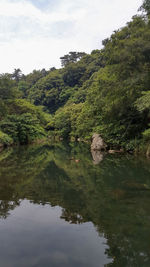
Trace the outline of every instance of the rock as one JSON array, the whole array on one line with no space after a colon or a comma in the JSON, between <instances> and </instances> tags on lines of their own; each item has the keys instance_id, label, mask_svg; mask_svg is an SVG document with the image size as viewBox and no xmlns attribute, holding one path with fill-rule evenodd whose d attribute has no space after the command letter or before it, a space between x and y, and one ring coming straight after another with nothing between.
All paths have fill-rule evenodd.
<instances>
[{"instance_id":1,"label":"rock","mask_svg":"<svg viewBox=\"0 0 150 267\"><path fill-rule=\"evenodd\" d=\"M95 133L94 135L93 133L92 139L91 150L95 150L102 151L106 150L107 146L104 141L100 135Z\"/></svg>"},{"instance_id":2,"label":"rock","mask_svg":"<svg viewBox=\"0 0 150 267\"><path fill-rule=\"evenodd\" d=\"M122 149L118 150L110 150L107 152L111 154L120 153L124 153L124 150Z\"/></svg>"},{"instance_id":3,"label":"rock","mask_svg":"<svg viewBox=\"0 0 150 267\"><path fill-rule=\"evenodd\" d=\"M115 150L109 150L108 153L113 154L115 154Z\"/></svg>"}]
</instances>

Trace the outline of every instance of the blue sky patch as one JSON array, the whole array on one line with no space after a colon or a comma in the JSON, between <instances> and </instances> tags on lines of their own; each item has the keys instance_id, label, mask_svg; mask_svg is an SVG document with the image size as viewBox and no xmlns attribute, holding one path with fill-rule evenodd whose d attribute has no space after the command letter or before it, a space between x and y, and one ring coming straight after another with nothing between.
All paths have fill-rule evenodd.
<instances>
[{"instance_id":1,"label":"blue sky patch","mask_svg":"<svg viewBox=\"0 0 150 267\"><path fill-rule=\"evenodd\" d=\"M32 3L33 5L42 10L44 9L44 10L49 7L54 8L56 5L57 7L57 4L61 1L59 0L25 0Z\"/></svg>"}]
</instances>

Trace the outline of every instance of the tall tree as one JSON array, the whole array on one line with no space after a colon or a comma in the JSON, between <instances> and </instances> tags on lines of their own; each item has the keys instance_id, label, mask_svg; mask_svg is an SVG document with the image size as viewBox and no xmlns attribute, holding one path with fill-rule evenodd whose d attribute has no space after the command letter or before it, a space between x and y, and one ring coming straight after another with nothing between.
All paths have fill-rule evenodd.
<instances>
[{"instance_id":1,"label":"tall tree","mask_svg":"<svg viewBox=\"0 0 150 267\"><path fill-rule=\"evenodd\" d=\"M86 53L82 52L76 52L72 51L74 52L69 52L69 54L65 55L62 57L60 57L62 67L64 67L68 64L70 63L74 63L81 59L82 57L86 55Z\"/></svg>"},{"instance_id":2,"label":"tall tree","mask_svg":"<svg viewBox=\"0 0 150 267\"><path fill-rule=\"evenodd\" d=\"M19 69L14 69L14 72L12 73L12 77L15 81L16 79L16 82L19 82L20 78L21 80L22 75L22 71L18 68Z\"/></svg>"}]
</instances>

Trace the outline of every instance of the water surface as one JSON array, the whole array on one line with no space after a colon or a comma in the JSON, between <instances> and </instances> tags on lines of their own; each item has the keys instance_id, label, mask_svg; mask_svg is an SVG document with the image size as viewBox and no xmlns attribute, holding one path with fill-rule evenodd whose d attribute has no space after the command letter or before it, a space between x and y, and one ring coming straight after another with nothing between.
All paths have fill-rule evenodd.
<instances>
[{"instance_id":1,"label":"water surface","mask_svg":"<svg viewBox=\"0 0 150 267\"><path fill-rule=\"evenodd\" d=\"M5 150L0 155L0 266L4 267L37 266L47 267L48 266L55 267L63 266L67 267L84 266L90 267L113 266L150 266L150 161L140 157L114 155L104 156L97 154L91 155L88 146L80 144L73 144L67 145L60 143L56 144L37 145Z\"/></svg>"}]
</instances>

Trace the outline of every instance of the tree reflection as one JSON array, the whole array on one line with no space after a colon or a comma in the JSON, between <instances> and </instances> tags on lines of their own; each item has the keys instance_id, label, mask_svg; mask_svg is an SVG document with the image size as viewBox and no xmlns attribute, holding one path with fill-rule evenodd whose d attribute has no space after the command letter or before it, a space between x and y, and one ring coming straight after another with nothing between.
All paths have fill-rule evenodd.
<instances>
[{"instance_id":1,"label":"tree reflection","mask_svg":"<svg viewBox=\"0 0 150 267\"><path fill-rule=\"evenodd\" d=\"M6 219L10 214L10 211L14 209L18 206L20 205L20 201L19 200L13 201L4 200L0 200L0 218Z\"/></svg>"},{"instance_id":2,"label":"tree reflection","mask_svg":"<svg viewBox=\"0 0 150 267\"><path fill-rule=\"evenodd\" d=\"M86 222L86 221L81 215L74 212L69 211L71 210L62 209L62 214L60 218L65 220L66 221L72 224L80 224Z\"/></svg>"},{"instance_id":3,"label":"tree reflection","mask_svg":"<svg viewBox=\"0 0 150 267\"><path fill-rule=\"evenodd\" d=\"M100 235L104 235L107 240L108 247L105 252L114 261L106 266L150 266L150 226L149 222L150 210L150 183L149 179L150 175L150 169L149 162L145 160L130 157L109 155L103 161L100 165L93 165L92 159L87 147L83 145L79 144L75 146L66 146L59 143L55 145L41 145L26 147L22 147L22 149L15 149L3 156L0 162L0 217L6 219L9 215L11 211L21 204L21 200L26 199L34 203L42 205L48 204L62 207L61 219L74 224L81 224L85 222L93 222ZM78 164L69 158L76 158L81 160Z\"/></svg>"}]
</instances>

